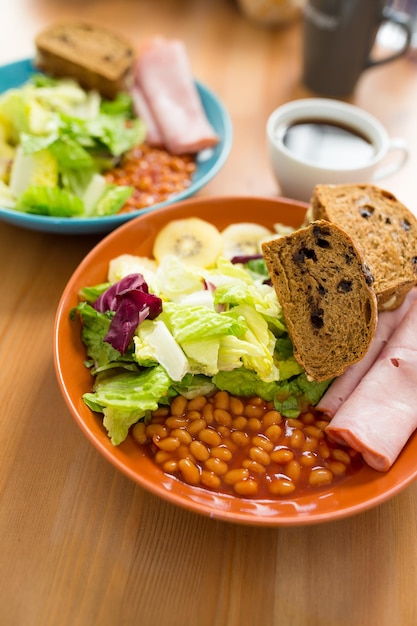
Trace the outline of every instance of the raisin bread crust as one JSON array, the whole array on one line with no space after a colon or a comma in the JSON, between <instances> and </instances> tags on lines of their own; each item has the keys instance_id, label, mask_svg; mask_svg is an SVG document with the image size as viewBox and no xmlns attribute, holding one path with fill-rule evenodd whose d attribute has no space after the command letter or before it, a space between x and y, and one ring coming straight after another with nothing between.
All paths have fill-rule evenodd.
<instances>
[{"instance_id":1,"label":"raisin bread crust","mask_svg":"<svg viewBox=\"0 0 417 626\"><path fill-rule=\"evenodd\" d=\"M349 234L361 250L374 278L374 289L377 296L379 310L392 310L400 306L407 294L417 282L417 219L393 194L370 184L350 184L346 185L317 185L313 192L310 215L312 220L324 219L337 224Z\"/></svg>"},{"instance_id":2,"label":"raisin bread crust","mask_svg":"<svg viewBox=\"0 0 417 626\"><path fill-rule=\"evenodd\" d=\"M37 68L54 77L66 77L76 79L82 87L99 91L104 97L113 98L120 92L129 89L133 80L133 68L135 56L133 47L126 39L115 33L100 26L79 22L67 22L52 25L39 33L35 39L36 54L35 63Z\"/></svg>"},{"instance_id":3,"label":"raisin bread crust","mask_svg":"<svg viewBox=\"0 0 417 626\"><path fill-rule=\"evenodd\" d=\"M366 352L374 335L377 321L377 301L372 286L373 280L361 254L350 237L339 226L320 219L286 236L263 243L262 247L265 261L283 313L294 348L294 355L311 379L321 382L341 375L349 365L360 360Z\"/></svg>"}]
</instances>

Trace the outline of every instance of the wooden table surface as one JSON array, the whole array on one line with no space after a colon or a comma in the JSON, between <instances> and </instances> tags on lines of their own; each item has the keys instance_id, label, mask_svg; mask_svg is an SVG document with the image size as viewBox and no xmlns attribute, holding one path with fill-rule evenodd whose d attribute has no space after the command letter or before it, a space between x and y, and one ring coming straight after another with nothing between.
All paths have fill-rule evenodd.
<instances>
[{"instance_id":1,"label":"wooden table surface","mask_svg":"<svg viewBox=\"0 0 417 626\"><path fill-rule=\"evenodd\" d=\"M107 463L79 431L58 390L52 356L52 334L56 307L65 284L86 253L99 241L99 236L78 237L41 234L0 223L0 626L292 626L412 626L417 623L417 488L416 482L389 501L371 510L340 521L293 528L257 528L212 520L173 506L141 489ZM183 38L186 43L195 76L216 92L229 109L234 127L233 150L223 170L199 194L203 195L244 194L275 196L279 192L267 162L264 131L267 114L286 101L307 95L300 84L301 56L300 23L281 29L265 29L246 20L231 0L42 0L15 0L8 4L0 24L0 64L33 55L33 36L50 21L75 17L111 26L137 41L157 33ZM417 62L406 58L368 72L362 77L352 101L379 117L391 135L406 137L411 147L411 158L403 170L383 184L417 213Z\"/></svg>"}]
</instances>

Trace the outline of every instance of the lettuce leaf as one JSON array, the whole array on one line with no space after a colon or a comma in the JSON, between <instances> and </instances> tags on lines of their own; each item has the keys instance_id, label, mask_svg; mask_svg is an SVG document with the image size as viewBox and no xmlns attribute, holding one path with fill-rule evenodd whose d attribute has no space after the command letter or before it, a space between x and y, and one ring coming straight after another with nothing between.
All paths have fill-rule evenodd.
<instances>
[{"instance_id":1,"label":"lettuce leaf","mask_svg":"<svg viewBox=\"0 0 417 626\"><path fill-rule=\"evenodd\" d=\"M170 397L176 393L170 393L171 379L160 365L140 372L123 372L109 377L106 373L97 375L94 386L94 392L84 394L83 400L92 410L104 413L103 424L107 430L112 443L117 446L124 441L128 434L130 426L143 418L151 411L157 409L159 403L168 402Z\"/></svg>"},{"instance_id":2,"label":"lettuce leaf","mask_svg":"<svg viewBox=\"0 0 417 626\"><path fill-rule=\"evenodd\" d=\"M17 199L15 208L19 211L43 215L48 215L58 217L68 217L79 216L83 214L84 208L82 200L73 194L65 190L58 187L50 187L33 185L27 188Z\"/></svg>"},{"instance_id":3,"label":"lettuce leaf","mask_svg":"<svg viewBox=\"0 0 417 626\"><path fill-rule=\"evenodd\" d=\"M304 372L291 380L281 382L274 398L274 407L283 415L290 418L295 418L310 405L312 406L316 405L332 381L330 380L319 383L309 380Z\"/></svg>"}]
</instances>

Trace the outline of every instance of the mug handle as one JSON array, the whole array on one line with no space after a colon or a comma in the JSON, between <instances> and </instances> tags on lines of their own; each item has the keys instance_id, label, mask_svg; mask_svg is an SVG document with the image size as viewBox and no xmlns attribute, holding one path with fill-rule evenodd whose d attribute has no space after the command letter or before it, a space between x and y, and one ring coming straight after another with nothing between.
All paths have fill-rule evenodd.
<instances>
[{"instance_id":1,"label":"mug handle","mask_svg":"<svg viewBox=\"0 0 417 626\"><path fill-rule=\"evenodd\" d=\"M399 151L400 153L399 158L393 163L384 167L377 169L373 174L371 178L372 182L378 181L391 175L395 173L400 170L407 161L409 157L410 152L408 146L404 140L400 138L391 138L387 154L392 151Z\"/></svg>"},{"instance_id":2,"label":"mug handle","mask_svg":"<svg viewBox=\"0 0 417 626\"><path fill-rule=\"evenodd\" d=\"M379 28L385 23L393 23L401 27L405 34L406 38L404 44L400 49L395 51L390 55L377 59L368 58L365 67L366 68L372 67L390 62L404 55L409 48L413 34L413 29L410 16L393 9L387 5L383 10L382 22Z\"/></svg>"}]
</instances>

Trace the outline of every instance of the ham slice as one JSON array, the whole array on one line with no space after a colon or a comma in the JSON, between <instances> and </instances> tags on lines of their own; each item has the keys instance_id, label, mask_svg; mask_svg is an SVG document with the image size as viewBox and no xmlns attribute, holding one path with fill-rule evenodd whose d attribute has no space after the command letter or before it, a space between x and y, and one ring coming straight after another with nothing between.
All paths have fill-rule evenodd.
<instances>
[{"instance_id":1,"label":"ham slice","mask_svg":"<svg viewBox=\"0 0 417 626\"><path fill-rule=\"evenodd\" d=\"M160 130L141 88L135 83L131 89L131 93L135 114L142 119L146 126L146 142L153 147L159 147L163 146L163 138Z\"/></svg>"},{"instance_id":2,"label":"ham slice","mask_svg":"<svg viewBox=\"0 0 417 626\"><path fill-rule=\"evenodd\" d=\"M374 337L364 357L358 362L350 366L341 376L336 379L328 389L319 402L316 408L332 418L338 410L357 386L363 377L371 367L380 353L387 343L395 329L399 326L406 313L409 309L413 302L417 301L417 288L413 288L409 293L400 307L394 310L380 313L376 330Z\"/></svg>"},{"instance_id":3,"label":"ham slice","mask_svg":"<svg viewBox=\"0 0 417 626\"><path fill-rule=\"evenodd\" d=\"M155 37L146 43L139 52L135 67L135 83L142 92L158 128L163 138L165 147L173 154L195 153L203 149L215 146L218 142L219 138L207 118L196 86L194 82L185 46L182 41L175 39L169 40L162 37Z\"/></svg>"},{"instance_id":4,"label":"ham slice","mask_svg":"<svg viewBox=\"0 0 417 626\"><path fill-rule=\"evenodd\" d=\"M417 302L414 302L372 366L337 412L326 429L327 434L339 443L346 444L361 453L365 461L373 468L380 471L387 471L395 461L411 435L417 427Z\"/></svg>"}]
</instances>

